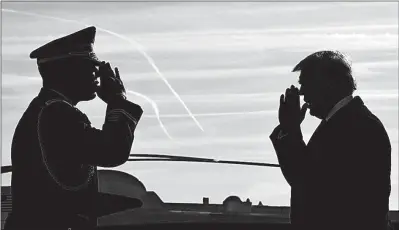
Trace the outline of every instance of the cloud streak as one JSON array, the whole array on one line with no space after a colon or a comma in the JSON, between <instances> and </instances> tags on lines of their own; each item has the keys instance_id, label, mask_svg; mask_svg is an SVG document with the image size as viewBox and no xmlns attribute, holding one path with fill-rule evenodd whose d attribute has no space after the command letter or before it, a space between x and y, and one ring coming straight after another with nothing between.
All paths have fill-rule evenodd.
<instances>
[{"instance_id":1,"label":"cloud streak","mask_svg":"<svg viewBox=\"0 0 399 230\"><path fill-rule=\"evenodd\" d=\"M157 66L152 58L148 55L143 46L139 43L135 41L124 36L114 32L97 26L97 29L105 32L115 36L135 46L139 52L143 55L159 76L164 82L179 101L183 106L195 123L202 131L204 131L203 127L201 125L192 114L191 112L177 93L169 83L165 77L163 75ZM91 26L85 24L78 21L66 19L55 17L39 14L27 12L13 10L11 9L2 9L2 11L12 13L22 14L31 16L38 17L46 18L60 21L65 22L73 23L87 26Z\"/></svg>"},{"instance_id":2,"label":"cloud streak","mask_svg":"<svg viewBox=\"0 0 399 230\"><path fill-rule=\"evenodd\" d=\"M187 101L194 103L214 103L237 102L242 102L244 103L250 101L270 101L274 102L278 101L279 96L284 92L268 92L266 93L251 93L229 94L193 94L181 95ZM355 91L354 96L358 95L363 98L379 100L384 98L387 99L398 99L399 97L398 91L395 88L390 90L359 90ZM165 95L153 95L153 100L160 103L165 103L169 102L173 103L173 98L169 96Z\"/></svg>"},{"instance_id":3,"label":"cloud streak","mask_svg":"<svg viewBox=\"0 0 399 230\"><path fill-rule=\"evenodd\" d=\"M353 37L386 37L397 36L398 25L394 24L383 24L373 25L367 24L369 25L331 26L300 28L276 28L254 29L232 29L228 30L224 29L213 30L209 29L205 30L199 30L189 31L185 30L170 32L158 32L136 33L128 33L124 35L127 37L136 37L142 39L153 39L157 37L161 37L164 39L185 39L202 37L206 37L210 39L213 37L240 36L235 38L251 36L280 35L291 34L300 35L305 37L320 36L324 36L328 35L332 36ZM4 36L2 42L44 42L64 36L62 33L58 35L32 36ZM13 12L9 9L2 9L6 12ZM66 22L71 22L74 20L62 19Z\"/></svg>"},{"instance_id":4,"label":"cloud streak","mask_svg":"<svg viewBox=\"0 0 399 230\"><path fill-rule=\"evenodd\" d=\"M159 123L161 128L165 134L166 134L169 139L173 140L173 139L168 132L166 128L162 122L160 118L159 110L157 104L152 100L148 97L143 94L136 92L135 92L131 90L127 90L128 93L131 94L138 96L143 98L150 103L154 110L155 114L156 117Z\"/></svg>"}]
</instances>

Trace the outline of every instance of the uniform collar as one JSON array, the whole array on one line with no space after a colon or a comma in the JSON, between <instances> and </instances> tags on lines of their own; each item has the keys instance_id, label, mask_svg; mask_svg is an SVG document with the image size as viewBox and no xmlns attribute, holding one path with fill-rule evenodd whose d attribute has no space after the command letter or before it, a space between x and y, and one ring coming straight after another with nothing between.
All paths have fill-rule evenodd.
<instances>
[{"instance_id":1,"label":"uniform collar","mask_svg":"<svg viewBox=\"0 0 399 230\"><path fill-rule=\"evenodd\" d=\"M54 96L62 99L68 102L69 104L74 105L71 99L70 99L60 92L54 89L50 88L44 88L44 86L41 90L41 93L49 94L50 97Z\"/></svg>"},{"instance_id":2,"label":"uniform collar","mask_svg":"<svg viewBox=\"0 0 399 230\"><path fill-rule=\"evenodd\" d=\"M325 119L325 121L327 121L339 110L348 104L353 98L353 97L354 96L351 95L347 96L340 100L331 110Z\"/></svg>"}]
</instances>

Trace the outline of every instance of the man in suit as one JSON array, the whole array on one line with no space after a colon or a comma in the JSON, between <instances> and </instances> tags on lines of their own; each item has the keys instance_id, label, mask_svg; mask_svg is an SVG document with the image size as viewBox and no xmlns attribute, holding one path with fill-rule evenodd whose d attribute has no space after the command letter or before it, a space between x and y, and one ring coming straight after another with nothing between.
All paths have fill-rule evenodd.
<instances>
[{"instance_id":1,"label":"man in suit","mask_svg":"<svg viewBox=\"0 0 399 230\"><path fill-rule=\"evenodd\" d=\"M292 226L296 229L327 229L336 230L357 229L384 230L389 229L388 213L389 209L391 158L391 146L389 138L383 124L367 107L359 96L352 97L356 86L352 76L351 65L346 56L338 51L320 51L310 55L296 65L292 72L300 71L299 82L301 86L299 90L292 85L280 98L279 119L280 124L276 127L270 136L278 158L283 175L291 187L291 210L290 217ZM311 115L323 120L306 145L304 141L300 126L308 108ZM305 103L301 108L299 96L304 96Z\"/></svg>"},{"instance_id":2,"label":"man in suit","mask_svg":"<svg viewBox=\"0 0 399 230\"><path fill-rule=\"evenodd\" d=\"M114 167L124 164L128 159L133 144L135 128L143 112L140 106L127 100L124 86L122 82L117 68L113 71L109 63L100 62L93 50L96 28L89 27L77 32L50 42L35 50L30 54L30 58L37 59L38 68L43 80L43 86L38 94L31 102L17 125L12 142L12 213L7 219L5 229L66 229L71 228L89 229L96 226L96 215L95 204L97 200L97 166L106 167ZM77 103L94 99L97 94L107 105L105 120L101 130L93 127L85 114L75 107ZM142 204L137 200L137 206ZM101 84L97 81L100 77Z\"/></svg>"}]
</instances>

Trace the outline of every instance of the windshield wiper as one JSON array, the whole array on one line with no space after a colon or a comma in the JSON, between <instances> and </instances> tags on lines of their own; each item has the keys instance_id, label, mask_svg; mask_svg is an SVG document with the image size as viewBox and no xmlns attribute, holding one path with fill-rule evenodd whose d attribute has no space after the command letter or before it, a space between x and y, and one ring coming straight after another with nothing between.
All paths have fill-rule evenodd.
<instances>
[{"instance_id":1,"label":"windshield wiper","mask_svg":"<svg viewBox=\"0 0 399 230\"><path fill-rule=\"evenodd\" d=\"M218 160L207 158L191 157L171 155L157 154L130 154L131 157L139 157L137 158L129 158L128 161L166 161L183 162L187 162L210 163L230 164L247 165L256 166L271 167L280 167L280 165L276 164L266 163L254 162L238 161L222 160ZM8 173L12 172L12 167L13 166L10 165L6 166L2 166L1 169L1 173Z\"/></svg>"},{"instance_id":2,"label":"windshield wiper","mask_svg":"<svg viewBox=\"0 0 399 230\"><path fill-rule=\"evenodd\" d=\"M189 162L210 163L232 164L247 165L257 166L272 167L281 167L277 164L265 163L255 162L237 161L223 160L219 160L207 158L192 157L180 156L173 155L155 154L130 154L131 157L140 157L138 158L131 158L127 160L130 161L170 161Z\"/></svg>"}]
</instances>

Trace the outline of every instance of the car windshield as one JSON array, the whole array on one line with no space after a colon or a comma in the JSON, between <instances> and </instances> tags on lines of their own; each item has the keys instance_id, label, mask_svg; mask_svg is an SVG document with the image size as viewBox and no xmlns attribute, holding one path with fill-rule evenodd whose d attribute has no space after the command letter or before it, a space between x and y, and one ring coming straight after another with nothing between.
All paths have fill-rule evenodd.
<instances>
[{"instance_id":1,"label":"car windshield","mask_svg":"<svg viewBox=\"0 0 399 230\"><path fill-rule=\"evenodd\" d=\"M379 117L387 130L392 146L392 161L390 210L398 210L398 10L397 3L376 3L256 2L28 2L2 2L2 166L11 164L11 144L14 131L19 120L32 99L39 93L42 83L35 61L29 58L29 53L45 43L92 25L97 27L95 51L99 58L110 62L113 67L118 67L127 91L128 99L142 106L144 113L135 132L132 154L162 154L223 160L259 162L278 164L278 160L269 136L278 123L279 96L292 84L298 86L298 72L290 72L297 63L311 53L327 49L341 50L351 57L358 88L355 94L360 95L371 111ZM187 203L203 203L203 197L208 197L210 203L221 203L229 196L237 196L244 202L248 197L253 204L276 206L290 206L290 187L279 168L245 165L166 161L130 161L113 169L133 175L143 183L148 191L154 191L164 202ZM104 121L106 105L98 97L92 101L80 103L76 106L88 116L93 126L101 128ZM306 143L321 120L307 114L302 128ZM11 174L2 174L2 186L10 185Z\"/></svg>"}]
</instances>

